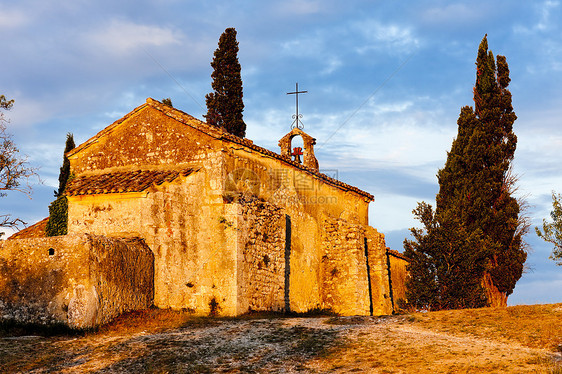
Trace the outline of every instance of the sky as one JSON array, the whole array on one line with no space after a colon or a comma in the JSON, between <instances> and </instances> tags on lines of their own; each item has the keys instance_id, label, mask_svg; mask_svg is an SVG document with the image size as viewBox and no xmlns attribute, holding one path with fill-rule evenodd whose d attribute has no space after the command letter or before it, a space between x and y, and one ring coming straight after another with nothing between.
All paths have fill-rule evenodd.
<instances>
[{"instance_id":1,"label":"sky","mask_svg":"<svg viewBox=\"0 0 562 374\"><path fill-rule=\"evenodd\" d=\"M296 97L285 93L295 90L295 83L308 92L299 96L299 107L305 131L317 139L316 154L322 170L336 170L339 179L374 194L369 213L370 224L385 234L388 247L403 252L403 240L410 237L408 228L420 226L411 213L421 200L433 204L438 190L436 172L443 167L457 130L456 122L462 106L473 105L472 92L476 76L475 61L479 43L487 33L489 48L495 54L506 55L509 66L514 110L518 117L513 130L519 138L513 168L519 179L517 195L528 202L527 214L534 228L550 215L552 190L562 192L562 89L562 2L551 0L382 1L372 0L195 1L163 0L108 1L0 0L0 93L15 101L13 109L3 114L9 119L8 130L32 166L37 167L41 182L34 179L32 199L16 192L0 199L0 214L10 213L32 224L45 217L57 186L66 134L72 132L78 145L150 98L171 98L173 106L202 120L206 110L204 96L211 91L211 61L220 35L227 27L236 27L243 83L247 137L265 148L278 152L278 140L290 130ZM548 258L553 247L536 237L533 228L526 238L530 247L526 271L508 301L510 305L562 302L562 268Z\"/></svg>"}]
</instances>

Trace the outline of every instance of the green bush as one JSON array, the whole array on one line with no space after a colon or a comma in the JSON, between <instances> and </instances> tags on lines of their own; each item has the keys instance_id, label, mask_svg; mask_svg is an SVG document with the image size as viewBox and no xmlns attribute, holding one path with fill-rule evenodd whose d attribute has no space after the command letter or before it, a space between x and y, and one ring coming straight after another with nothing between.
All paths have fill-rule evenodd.
<instances>
[{"instance_id":1,"label":"green bush","mask_svg":"<svg viewBox=\"0 0 562 374\"><path fill-rule=\"evenodd\" d=\"M68 226L68 201L66 196L60 196L54 201L49 205L49 219L47 223L46 230L46 236L53 236L66 235Z\"/></svg>"}]
</instances>

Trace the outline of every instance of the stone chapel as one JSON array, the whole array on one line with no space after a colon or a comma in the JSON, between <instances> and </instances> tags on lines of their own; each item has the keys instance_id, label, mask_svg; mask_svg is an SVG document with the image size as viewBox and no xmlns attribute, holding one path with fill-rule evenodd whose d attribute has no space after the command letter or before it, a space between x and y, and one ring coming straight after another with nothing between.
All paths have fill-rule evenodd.
<instances>
[{"instance_id":1,"label":"stone chapel","mask_svg":"<svg viewBox=\"0 0 562 374\"><path fill-rule=\"evenodd\" d=\"M149 98L146 102L68 153L72 176L65 191L68 201L68 235L49 238L16 238L0 242L0 311L17 319L34 308L39 319L60 321L79 327L104 323L123 311L151 306L188 310L197 315L215 314L234 316L254 311L292 311L329 310L342 315L380 315L393 313L393 304L389 254L382 234L368 224L368 205L375 199L372 195L322 173L314 153L315 139L296 126L279 141L280 151L276 153L205 123L181 111ZM27 276L39 273L45 275L34 280L43 286L40 294L30 296ZM292 139L302 136L303 149L292 149ZM27 301L26 313L20 306Z\"/></svg>"}]
</instances>

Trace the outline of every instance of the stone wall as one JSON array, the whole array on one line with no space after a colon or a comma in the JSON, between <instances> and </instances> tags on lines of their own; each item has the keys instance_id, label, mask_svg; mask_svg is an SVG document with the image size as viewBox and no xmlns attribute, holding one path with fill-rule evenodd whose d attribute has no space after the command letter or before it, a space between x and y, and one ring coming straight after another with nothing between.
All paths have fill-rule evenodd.
<instances>
[{"instance_id":1,"label":"stone wall","mask_svg":"<svg viewBox=\"0 0 562 374\"><path fill-rule=\"evenodd\" d=\"M285 306L285 216L280 208L267 202L251 197L240 199L241 211L239 227L239 238L242 244L240 248L238 271L238 294L239 312L243 313L249 311L283 311Z\"/></svg>"},{"instance_id":2,"label":"stone wall","mask_svg":"<svg viewBox=\"0 0 562 374\"><path fill-rule=\"evenodd\" d=\"M154 297L154 255L143 239L135 238L109 238L101 236L88 235L90 242L89 261L90 265L89 274L90 279L97 291L99 303L98 314L95 324L105 324L118 315L130 310L144 309L153 305Z\"/></svg>"},{"instance_id":3,"label":"stone wall","mask_svg":"<svg viewBox=\"0 0 562 374\"><path fill-rule=\"evenodd\" d=\"M370 314L371 297L367 269L367 258L365 254L364 237L364 230L360 225L352 224L340 219L325 219L323 225L324 233L322 245L324 250L322 260L322 287L323 309L329 309L341 315Z\"/></svg>"},{"instance_id":4,"label":"stone wall","mask_svg":"<svg viewBox=\"0 0 562 374\"><path fill-rule=\"evenodd\" d=\"M386 246L384 236L371 226L365 226L365 236L367 244L368 258L369 263L373 305L373 315L380 315L391 314L393 310L391 295L391 291L389 279L388 264L386 253Z\"/></svg>"},{"instance_id":5,"label":"stone wall","mask_svg":"<svg viewBox=\"0 0 562 374\"><path fill-rule=\"evenodd\" d=\"M225 154L225 195L230 198L246 192L261 200L281 208L284 214L288 217L289 237L288 259L290 263L286 288L288 302L285 308L295 312L302 312L322 308L322 258L324 251L322 246L323 216L338 217L352 224L366 225L368 221L368 206L369 200L349 191L345 191L325 182L274 157L268 157L236 145L228 145Z\"/></svg>"},{"instance_id":6,"label":"stone wall","mask_svg":"<svg viewBox=\"0 0 562 374\"><path fill-rule=\"evenodd\" d=\"M57 237L12 240L0 242L0 315L2 319L45 324L60 322L76 328L91 327L105 323L126 310L144 309L152 305L154 289L153 284L154 268L152 251L139 239L129 239L107 238L90 235L69 235Z\"/></svg>"},{"instance_id":7,"label":"stone wall","mask_svg":"<svg viewBox=\"0 0 562 374\"><path fill-rule=\"evenodd\" d=\"M408 259L398 252L388 249L388 253L390 269L392 290L395 309L399 309L407 300L406 295L406 281L408 273L406 268L409 262Z\"/></svg>"},{"instance_id":8,"label":"stone wall","mask_svg":"<svg viewBox=\"0 0 562 374\"><path fill-rule=\"evenodd\" d=\"M106 194L69 197L69 233L96 233L110 236L127 234L143 237L155 256L155 305L162 308L187 309L198 315L207 315L210 311L210 301L219 302L221 315L236 315L236 285L237 241L228 237L231 230L225 221L230 204L223 204L222 189L217 183L221 171L209 153L207 167L186 177L179 178L173 182L155 186L141 193Z\"/></svg>"}]
</instances>

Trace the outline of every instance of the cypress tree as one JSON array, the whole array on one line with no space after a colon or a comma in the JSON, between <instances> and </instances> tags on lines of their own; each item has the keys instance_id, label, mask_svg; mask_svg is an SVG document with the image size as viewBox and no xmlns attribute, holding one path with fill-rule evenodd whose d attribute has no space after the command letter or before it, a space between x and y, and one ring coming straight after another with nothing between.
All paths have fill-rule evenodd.
<instances>
[{"instance_id":1,"label":"cypress tree","mask_svg":"<svg viewBox=\"0 0 562 374\"><path fill-rule=\"evenodd\" d=\"M73 134L67 132L67 135L63 157L63 163L60 169L59 178L59 186L58 191L55 192L55 197L59 197L63 194L70 175L70 163L67 157L66 158L66 153L70 151L76 147L73 137Z\"/></svg>"},{"instance_id":2,"label":"cypress tree","mask_svg":"<svg viewBox=\"0 0 562 374\"><path fill-rule=\"evenodd\" d=\"M405 240L406 255L414 259L410 269L417 269L419 253L427 253L425 261L431 264L430 269L420 271L427 277L432 270L437 292L430 308L442 309L505 305L507 298L513 291L516 282L521 277L526 256L522 237L528 228L520 214L520 203L512 196L515 180L509 171L514 155L517 139L512 130L516 117L511 104L511 94L507 88L510 82L508 65L504 56L494 57L488 47L486 35L478 48L476 83L474 89L474 108L466 106L462 108L458 121L458 134L447 156L446 165L437 173L440 189L436 197L436 210L431 223L422 221L427 231L411 241ZM409 296L415 306L420 307L422 303L416 303L416 290L421 276L411 277ZM420 219L419 209L413 213Z\"/></svg>"},{"instance_id":3,"label":"cypress tree","mask_svg":"<svg viewBox=\"0 0 562 374\"><path fill-rule=\"evenodd\" d=\"M69 160L65 154L75 148L75 144L72 133L67 133L65 148L63 156L63 164L60 169L59 178L59 186L58 191L55 191L56 200L49 205L49 219L46 226L46 235L50 236L67 235L68 210L68 202L64 192L67 184L71 176Z\"/></svg>"},{"instance_id":4,"label":"cypress tree","mask_svg":"<svg viewBox=\"0 0 562 374\"><path fill-rule=\"evenodd\" d=\"M244 109L241 73L241 67L237 55L239 49L236 37L236 30L233 28L227 28L221 36L211 64L213 68L212 76L212 88L215 91L206 95L206 102L208 111L205 117L208 123L212 125L225 128L230 133L240 137L245 137L246 124L244 123L242 113Z\"/></svg>"}]
</instances>

